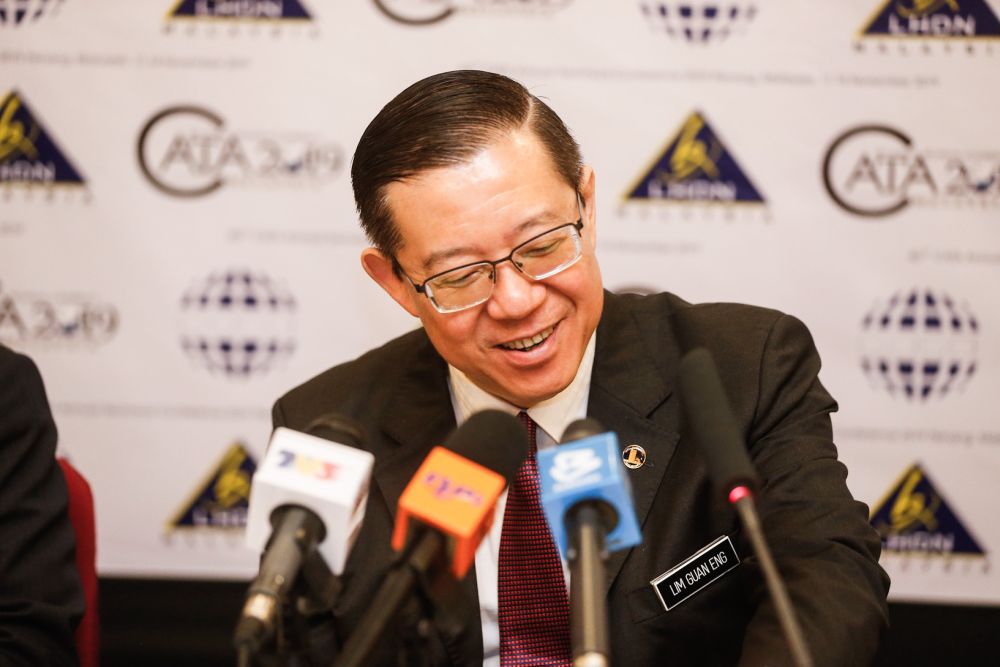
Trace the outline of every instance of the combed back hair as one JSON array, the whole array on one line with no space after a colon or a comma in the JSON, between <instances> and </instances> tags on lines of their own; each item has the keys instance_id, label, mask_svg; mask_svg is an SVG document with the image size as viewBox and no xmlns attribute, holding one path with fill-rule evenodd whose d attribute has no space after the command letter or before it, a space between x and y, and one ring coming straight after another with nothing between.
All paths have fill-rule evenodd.
<instances>
[{"instance_id":1,"label":"combed back hair","mask_svg":"<svg viewBox=\"0 0 1000 667\"><path fill-rule=\"evenodd\" d=\"M392 219L385 188L391 183L404 180L426 170L456 166L467 162L506 133L526 126L533 131L547 150L559 174L573 189L577 189L582 162L579 147L562 121L548 106L519 83L499 74L474 70L459 70L434 75L417 82L402 91L381 110L364 131L354 155L351 172L354 195L362 226L371 244L393 261L394 270L400 275L395 256L403 241Z\"/></svg>"}]
</instances>

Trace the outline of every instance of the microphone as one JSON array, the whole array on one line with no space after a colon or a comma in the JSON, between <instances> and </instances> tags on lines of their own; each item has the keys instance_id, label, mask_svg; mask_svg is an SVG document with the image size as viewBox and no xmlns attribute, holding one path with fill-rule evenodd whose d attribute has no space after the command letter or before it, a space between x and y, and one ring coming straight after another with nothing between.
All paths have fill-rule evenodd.
<instances>
[{"instance_id":1,"label":"microphone","mask_svg":"<svg viewBox=\"0 0 1000 667\"><path fill-rule=\"evenodd\" d=\"M357 536L365 511L374 456L360 449L363 437L360 427L344 417L329 415L318 419L308 426L305 433L278 426L273 433L264 460L252 479L246 534L246 545L264 554L258 574L249 589L234 635L234 645L242 652L256 653L274 634L282 604L301 573L317 595L331 604L340 584L330 575L339 575Z\"/></svg>"},{"instance_id":2,"label":"microphone","mask_svg":"<svg viewBox=\"0 0 1000 667\"><path fill-rule=\"evenodd\" d=\"M561 446L537 453L543 511L560 551L569 562L570 572L571 633L574 666L579 667L605 667L609 664L610 648L607 611L604 599L605 565L608 553L637 545L641 542L641 534L632 501L631 486L621 463L617 435L606 432L599 422L589 418L572 422L564 432Z\"/></svg>"},{"instance_id":3,"label":"microphone","mask_svg":"<svg viewBox=\"0 0 1000 667\"><path fill-rule=\"evenodd\" d=\"M679 378L681 405L691 435L701 448L716 490L728 502L734 506L757 554L784 633L796 665L800 667L810 667L813 663L786 589L780 577L765 539L753 499L759 483L747 453L742 436L728 402L713 359L705 348L696 348L685 355L679 366Z\"/></svg>"},{"instance_id":4,"label":"microphone","mask_svg":"<svg viewBox=\"0 0 1000 667\"><path fill-rule=\"evenodd\" d=\"M357 667L367 665L387 626L418 585L427 586L447 573L456 580L464 577L474 561L476 548L492 525L496 502L528 454L529 446L526 430L516 418L496 410L486 410L473 415L454 431L443 446L435 447L421 465L400 497L391 544L398 554L373 601L344 646L336 667Z\"/></svg>"},{"instance_id":5,"label":"microphone","mask_svg":"<svg viewBox=\"0 0 1000 667\"><path fill-rule=\"evenodd\" d=\"M456 579L462 579L474 561L476 549L492 525L497 500L529 452L528 442L522 425L514 418L500 411L484 411L472 416L441 446L433 449L400 497L392 543L394 549L399 552L431 532L439 532L445 539L451 574Z\"/></svg>"}]
</instances>

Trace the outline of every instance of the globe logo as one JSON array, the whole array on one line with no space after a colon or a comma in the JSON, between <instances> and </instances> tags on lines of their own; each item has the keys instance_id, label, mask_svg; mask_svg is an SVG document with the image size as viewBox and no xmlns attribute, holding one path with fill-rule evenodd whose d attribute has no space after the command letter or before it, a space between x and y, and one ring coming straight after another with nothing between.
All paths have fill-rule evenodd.
<instances>
[{"instance_id":1,"label":"globe logo","mask_svg":"<svg viewBox=\"0 0 1000 667\"><path fill-rule=\"evenodd\" d=\"M913 288L895 293L885 303L877 303L865 316L862 323L864 333L862 341L861 367L872 384L894 396L902 396L911 401L924 401L962 390L976 372L976 355L979 323L965 304L960 305L944 292Z\"/></svg>"},{"instance_id":2,"label":"globe logo","mask_svg":"<svg viewBox=\"0 0 1000 667\"><path fill-rule=\"evenodd\" d=\"M0 3L0 25L20 25L36 21L48 12L52 15L56 14L60 6L64 0L11 0L5 3Z\"/></svg>"},{"instance_id":3,"label":"globe logo","mask_svg":"<svg viewBox=\"0 0 1000 667\"><path fill-rule=\"evenodd\" d=\"M640 10L654 28L661 29L672 37L680 38L692 43L707 43L713 40L719 41L723 40L733 33L744 29L756 15L756 6L746 2L686 1L640 2Z\"/></svg>"},{"instance_id":4,"label":"globe logo","mask_svg":"<svg viewBox=\"0 0 1000 667\"><path fill-rule=\"evenodd\" d=\"M295 350L295 340L292 333L296 303L292 295L263 273L240 269L231 269L211 274L188 289L181 299L182 323L181 346L189 358L210 371L232 377L243 378L269 370L275 363L288 358Z\"/></svg>"}]
</instances>

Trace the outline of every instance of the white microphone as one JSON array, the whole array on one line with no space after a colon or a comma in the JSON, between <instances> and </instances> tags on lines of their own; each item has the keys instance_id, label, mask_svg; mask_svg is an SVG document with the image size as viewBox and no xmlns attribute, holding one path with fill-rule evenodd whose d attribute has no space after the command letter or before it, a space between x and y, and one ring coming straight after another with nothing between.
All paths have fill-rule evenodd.
<instances>
[{"instance_id":1,"label":"white microphone","mask_svg":"<svg viewBox=\"0 0 1000 667\"><path fill-rule=\"evenodd\" d=\"M246 534L246 546L264 554L258 576L251 585L233 639L238 649L255 652L273 635L277 618L285 598L301 572L319 557L325 565L326 578L342 573L348 555L357 537L365 511L374 457L360 448L363 437L358 427L344 418L331 415L312 422L305 433L278 426L273 433L264 460L252 479Z\"/></svg>"}]
</instances>

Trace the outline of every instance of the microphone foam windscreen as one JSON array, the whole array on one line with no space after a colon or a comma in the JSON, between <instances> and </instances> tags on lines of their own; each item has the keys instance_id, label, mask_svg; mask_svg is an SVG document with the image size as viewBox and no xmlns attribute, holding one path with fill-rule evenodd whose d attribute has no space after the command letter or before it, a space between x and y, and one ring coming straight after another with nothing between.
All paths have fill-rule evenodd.
<instances>
[{"instance_id":1,"label":"microphone foam windscreen","mask_svg":"<svg viewBox=\"0 0 1000 667\"><path fill-rule=\"evenodd\" d=\"M708 468L717 488L727 496L734 487L744 485L756 489L757 479L746 451L742 437L725 394L713 358L705 348L696 348L685 355L679 365L679 379L681 404L689 434L699 445L705 457Z\"/></svg>"},{"instance_id":2,"label":"microphone foam windscreen","mask_svg":"<svg viewBox=\"0 0 1000 667\"><path fill-rule=\"evenodd\" d=\"M448 437L443 446L472 461L503 476L509 484L529 452L529 444L527 431L517 418L497 410L484 410L471 416Z\"/></svg>"},{"instance_id":3,"label":"microphone foam windscreen","mask_svg":"<svg viewBox=\"0 0 1000 667\"><path fill-rule=\"evenodd\" d=\"M328 440L357 448L361 448L365 438L363 428L355 421L345 416L334 413L328 413L317 418L308 425L304 431L305 433Z\"/></svg>"},{"instance_id":4,"label":"microphone foam windscreen","mask_svg":"<svg viewBox=\"0 0 1000 667\"><path fill-rule=\"evenodd\" d=\"M569 424L563 433L560 443L564 444L603 433L605 429L598 420L589 417L576 420Z\"/></svg>"}]
</instances>

